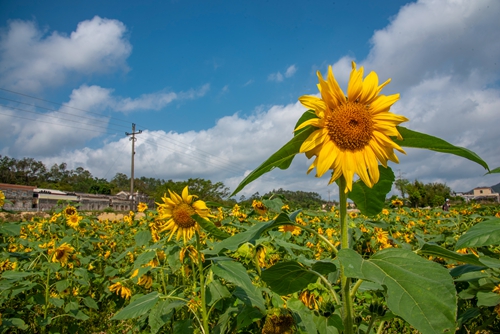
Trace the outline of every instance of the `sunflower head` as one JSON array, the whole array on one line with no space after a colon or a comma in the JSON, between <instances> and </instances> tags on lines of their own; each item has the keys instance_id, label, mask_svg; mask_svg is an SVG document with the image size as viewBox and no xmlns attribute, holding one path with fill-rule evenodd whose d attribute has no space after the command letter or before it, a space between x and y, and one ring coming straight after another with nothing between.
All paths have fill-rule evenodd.
<instances>
[{"instance_id":1,"label":"sunflower head","mask_svg":"<svg viewBox=\"0 0 500 334\"><path fill-rule=\"evenodd\" d=\"M202 218L208 220L208 217L213 217L210 213L210 211L204 202L200 200L195 200L196 196L189 194L187 185L183 190L181 196L172 191L168 190L170 196L168 198L166 194L162 197L163 203L157 203L159 215L157 218L164 222L159 231L160 232L168 231L170 234L169 241L175 234L178 241L182 235L185 243L192 238L195 231L199 231L199 226L192 216L197 214Z\"/></svg>"},{"instance_id":2,"label":"sunflower head","mask_svg":"<svg viewBox=\"0 0 500 334\"><path fill-rule=\"evenodd\" d=\"M300 235L301 231L302 231L301 228L298 227L293 225L283 225L279 226L279 231L284 233L288 232L292 232L290 233L295 236Z\"/></svg>"},{"instance_id":3,"label":"sunflower head","mask_svg":"<svg viewBox=\"0 0 500 334\"><path fill-rule=\"evenodd\" d=\"M265 215L267 212L267 208L262 202L257 200L253 200L252 205L253 209L260 215Z\"/></svg>"},{"instance_id":4,"label":"sunflower head","mask_svg":"<svg viewBox=\"0 0 500 334\"><path fill-rule=\"evenodd\" d=\"M69 216L76 215L77 213L77 209L73 206L68 205L63 211L65 216L67 217Z\"/></svg>"},{"instance_id":5,"label":"sunflower head","mask_svg":"<svg viewBox=\"0 0 500 334\"><path fill-rule=\"evenodd\" d=\"M5 203L5 197L4 193L0 190L0 208L1 206L2 208Z\"/></svg>"},{"instance_id":6,"label":"sunflower head","mask_svg":"<svg viewBox=\"0 0 500 334\"><path fill-rule=\"evenodd\" d=\"M75 250L72 246L67 243L63 243L63 244L56 248L56 249L52 250L53 254L52 258L52 262L60 262L63 267L68 263L69 257L74 250Z\"/></svg>"},{"instance_id":7,"label":"sunflower head","mask_svg":"<svg viewBox=\"0 0 500 334\"><path fill-rule=\"evenodd\" d=\"M146 203L140 202L137 207L137 211L139 212L143 212L148 209L148 207Z\"/></svg>"},{"instance_id":8,"label":"sunflower head","mask_svg":"<svg viewBox=\"0 0 500 334\"><path fill-rule=\"evenodd\" d=\"M369 188L378 182L380 176L378 168L379 163L387 168L387 161L399 162L394 150L406 153L390 137L402 138L396 126L409 119L389 112L390 107L399 99L399 94L387 96L379 94L384 86L388 84L390 79L379 85L377 73L371 72L363 80L363 68L356 70L356 64L353 62L346 96L335 79L330 65L326 81L318 71L320 97L310 96L303 96L298 99L302 104L315 112L316 117L305 121L294 130L296 131L308 126L316 128L303 143L300 148L300 153L305 153L308 158L315 157L314 161L309 168L308 173L316 167L316 177L321 177L327 170L332 170L331 183L343 176L346 181L346 192L352 190L353 177L356 173Z\"/></svg>"}]
</instances>

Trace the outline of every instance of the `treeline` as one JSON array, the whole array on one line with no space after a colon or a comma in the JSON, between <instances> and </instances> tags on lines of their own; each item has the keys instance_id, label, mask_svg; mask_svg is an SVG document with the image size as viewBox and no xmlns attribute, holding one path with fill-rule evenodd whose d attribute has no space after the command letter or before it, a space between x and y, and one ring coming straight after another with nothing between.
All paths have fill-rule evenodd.
<instances>
[{"instance_id":1,"label":"treeline","mask_svg":"<svg viewBox=\"0 0 500 334\"><path fill-rule=\"evenodd\" d=\"M107 179L94 177L91 172L81 167L74 169L67 169L67 163L55 164L49 168L45 166L43 162L30 158L15 159L0 155L0 183L26 185L71 192L112 195L116 194L121 191L130 191L130 178L122 173L117 173L109 182ZM224 201L228 199L229 189L222 182L212 183L212 181L197 178L184 181L167 180L144 177L134 178L134 192L146 194L158 201L169 189L181 193L184 186L189 185L190 191L207 201Z\"/></svg>"},{"instance_id":2,"label":"treeline","mask_svg":"<svg viewBox=\"0 0 500 334\"><path fill-rule=\"evenodd\" d=\"M400 192L402 197L406 199L409 205L413 207L437 207L442 205L446 199L451 197L452 193L451 189L446 184L440 183L429 183L425 184L417 180L411 182L406 179L400 179L395 182L396 187Z\"/></svg>"},{"instance_id":3,"label":"treeline","mask_svg":"<svg viewBox=\"0 0 500 334\"><path fill-rule=\"evenodd\" d=\"M71 192L112 195L116 194L121 191L130 191L130 177L122 173L117 173L109 182L107 179L94 177L91 172L81 167L74 169L67 169L67 163L55 164L49 168L45 166L43 162L30 158L15 159L0 155L0 183L26 185ZM229 198L230 190L221 182L214 182L199 178L192 178L182 181L166 180L144 177L134 178L134 190L154 198L156 202L161 201L161 197L170 190L180 194L185 186L189 185L190 193L195 194L205 201L217 202L226 205L233 205L237 200ZM264 197L279 196L292 208L320 208L323 203L319 194L313 192L293 191L284 190L280 188L262 196L257 193L253 194L250 198L240 197L240 204L249 207L254 199L260 199Z\"/></svg>"},{"instance_id":4,"label":"treeline","mask_svg":"<svg viewBox=\"0 0 500 334\"><path fill-rule=\"evenodd\" d=\"M322 208L323 204L327 204L327 202L323 200L319 194L315 192L294 191L286 190L281 188L277 190L274 189L271 191L262 195L258 192L255 193L248 198L247 199L244 195L240 196L239 201L240 205L245 206L250 206L254 200L258 200L264 198L273 198L278 197L282 199L290 208L299 208L318 209ZM332 202L334 204L336 203Z\"/></svg>"}]
</instances>

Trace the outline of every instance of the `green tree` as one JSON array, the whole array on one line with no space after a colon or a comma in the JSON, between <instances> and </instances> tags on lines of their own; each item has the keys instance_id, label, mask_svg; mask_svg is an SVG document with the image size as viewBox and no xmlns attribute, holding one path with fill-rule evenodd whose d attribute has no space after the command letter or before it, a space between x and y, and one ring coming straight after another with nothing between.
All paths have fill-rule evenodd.
<instances>
[{"instance_id":1,"label":"green tree","mask_svg":"<svg viewBox=\"0 0 500 334\"><path fill-rule=\"evenodd\" d=\"M399 179L394 182L396 189L400 190L401 196L404 200L406 198L405 196L408 192L407 193L407 188L410 183L409 180L405 179Z\"/></svg>"}]
</instances>

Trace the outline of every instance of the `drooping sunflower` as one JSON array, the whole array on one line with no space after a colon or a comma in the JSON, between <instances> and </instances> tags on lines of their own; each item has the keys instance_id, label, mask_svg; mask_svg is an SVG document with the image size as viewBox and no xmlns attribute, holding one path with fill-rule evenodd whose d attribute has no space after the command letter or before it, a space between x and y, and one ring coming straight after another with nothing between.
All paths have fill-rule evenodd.
<instances>
[{"instance_id":1,"label":"drooping sunflower","mask_svg":"<svg viewBox=\"0 0 500 334\"><path fill-rule=\"evenodd\" d=\"M260 215L265 215L267 212L267 208L262 202L257 200L253 200L252 205L253 209Z\"/></svg>"},{"instance_id":2,"label":"drooping sunflower","mask_svg":"<svg viewBox=\"0 0 500 334\"><path fill-rule=\"evenodd\" d=\"M185 243L192 238L195 231L199 231L199 226L197 223L191 216L197 214L205 220L209 217L213 217L210 212L204 201L199 200L193 201L197 196L189 194L187 185L182 192L182 196L180 196L175 192L168 190L170 197L166 197L166 193L162 199L164 203L156 203L158 206L158 219L167 221L158 232L170 231L169 242L176 233L176 241L182 236Z\"/></svg>"},{"instance_id":3,"label":"drooping sunflower","mask_svg":"<svg viewBox=\"0 0 500 334\"><path fill-rule=\"evenodd\" d=\"M129 288L124 286L120 281L109 286L109 290L112 292L114 292L119 296L120 296L125 299L129 299L130 298L132 294L130 289Z\"/></svg>"},{"instance_id":4,"label":"drooping sunflower","mask_svg":"<svg viewBox=\"0 0 500 334\"><path fill-rule=\"evenodd\" d=\"M62 245L53 250L52 262L59 262L63 267L68 263L69 257L75 250L72 246L67 243L63 243Z\"/></svg>"},{"instance_id":5,"label":"drooping sunflower","mask_svg":"<svg viewBox=\"0 0 500 334\"><path fill-rule=\"evenodd\" d=\"M295 131L310 125L317 128L303 143L300 148L300 153L305 153L308 158L315 156L315 159L309 168L308 173L316 167L316 177L321 177L327 170L332 170L330 184L342 176L346 179L346 192L352 190L353 177L356 173L369 188L379 181L378 162L387 168L387 161L399 162L394 149L404 153L403 149L389 137L394 136L403 139L396 127L401 123L409 120L405 117L388 112L390 108L399 98L399 94L386 96L379 93L389 83L390 79L379 85L377 73L371 72L363 80L363 67L356 69L356 65L353 61L346 97L335 79L330 65L326 81L318 71L319 81L318 88L321 94L321 98L313 96L303 96L298 99L306 107L313 110L317 117L307 120L299 125Z\"/></svg>"},{"instance_id":6,"label":"drooping sunflower","mask_svg":"<svg viewBox=\"0 0 500 334\"><path fill-rule=\"evenodd\" d=\"M292 232L290 233L295 236L300 235L301 231L302 231L301 228L298 227L293 225L283 225L279 226L279 231L284 233L288 232Z\"/></svg>"}]
</instances>

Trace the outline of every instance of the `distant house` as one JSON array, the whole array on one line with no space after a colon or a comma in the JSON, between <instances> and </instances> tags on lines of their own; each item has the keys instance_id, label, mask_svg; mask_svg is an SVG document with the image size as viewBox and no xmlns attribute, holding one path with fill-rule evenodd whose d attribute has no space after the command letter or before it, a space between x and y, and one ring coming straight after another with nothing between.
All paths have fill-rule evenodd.
<instances>
[{"instance_id":1,"label":"distant house","mask_svg":"<svg viewBox=\"0 0 500 334\"><path fill-rule=\"evenodd\" d=\"M135 210L138 202L145 202L150 208L154 208L154 200L144 194L134 193L132 203L130 193L122 191L116 195L107 195L67 192L58 190L38 188L34 186L26 186L0 183L0 189L4 192L6 199L12 203L7 203L3 206L6 210L27 211L47 211L52 209L60 203L68 203L78 204L78 210L85 211L100 211L107 208L111 208L116 211L122 211Z\"/></svg>"},{"instance_id":2,"label":"distant house","mask_svg":"<svg viewBox=\"0 0 500 334\"><path fill-rule=\"evenodd\" d=\"M0 189L4 194L6 198L10 203L5 203L3 208L7 210L25 210L27 211L33 207L34 201L34 190L36 187L32 186L28 186L8 184L0 183Z\"/></svg>"},{"instance_id":3,"label":"distant house","mask_svg":"<svg viewBox=\"0 0 500 334\"><path fill-rule=\"evenodd\" d=\"M472 191L465 193L458 193L455 195L463 197L467 200L465 201L474 200L494 200L498 202L500 202L500 194L495 192L491 187L477 187L472 190Z\"/></svg>"}]
</instances>

